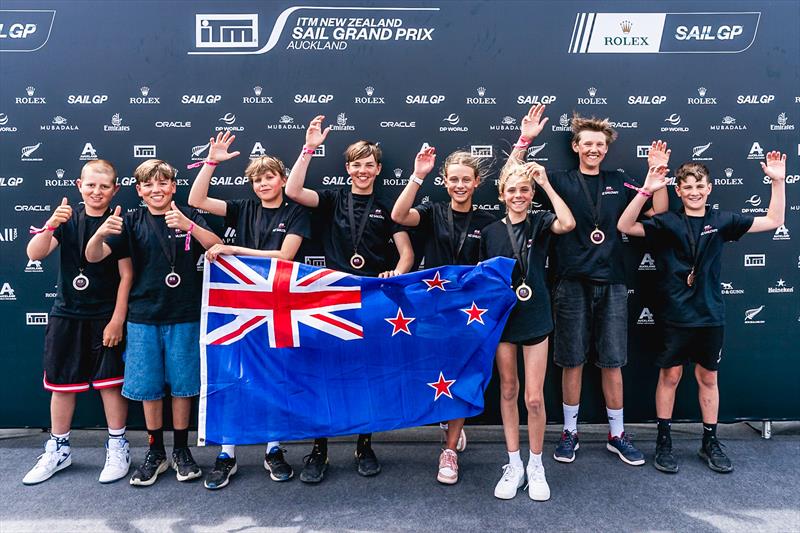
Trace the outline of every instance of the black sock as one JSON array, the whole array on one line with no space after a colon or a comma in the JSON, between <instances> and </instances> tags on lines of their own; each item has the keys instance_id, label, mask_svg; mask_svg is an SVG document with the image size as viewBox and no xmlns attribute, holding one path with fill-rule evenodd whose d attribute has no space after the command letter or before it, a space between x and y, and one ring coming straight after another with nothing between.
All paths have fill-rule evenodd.
<instances>
[{"instance_id":1,"label":"black sock","mask_svg":"<svg viewBox=\"0 0 800 533\"><path fill-rule=\"evenodd\" d=\"M328 438L317 438L314 442L314 448L322 455L327 457L327 452Z\"/></svg>"},{"instance_id":2,"label":"black sock","mask_svg":"<svg viewBox=\"0 0 800 533\"><path fill-rule=\"evenodd\" d=\"M667 419L658 418L658 437L659 439L666 436L670 436L671 426L671 422L672 422L671 418Z\"/></svg>"},{"instance_id":3,"label":"black sock","mask_svg":"<svg viewBox=\"0 0 800 533\"><path fill-rule=\"evenodd\" d=\"M175 449L188 447L188 433L189 431L187 427L186 429L173 429L174 439L174 444L173 448Z\"/></svg>"},{"instance_id":4,"label":"black sock","mask_svg":"<svg viewBox=\"0 0 800 533\"><path fill-rule=\"evenodd\" d=\"M159 428L157 429L148 429L149 446L151 451L156 451L165 452L164 442L163 437L163 428Z\"/></svg>"},{"instance_id":5,"label":"black sock","mask_svg":"<svg viewBox=\"0 0 800 533\"><path fill-rule=\"evenodd\" d=\"M357 444L357 451L359 454L365 450L371 447L371 439L372 433L368 434L359 434Z\"/></svg>"},{"instance_id":6,"label":"black sock","mask_svg":"<svg viewBox=\"0 0 800 533\"><path fill-rule=\"evenodd\" d=\"M712 424L707 423L703 421L703 441L704 443L716 438L717 425L716 423Z\"/></svg>"}]
</instances>

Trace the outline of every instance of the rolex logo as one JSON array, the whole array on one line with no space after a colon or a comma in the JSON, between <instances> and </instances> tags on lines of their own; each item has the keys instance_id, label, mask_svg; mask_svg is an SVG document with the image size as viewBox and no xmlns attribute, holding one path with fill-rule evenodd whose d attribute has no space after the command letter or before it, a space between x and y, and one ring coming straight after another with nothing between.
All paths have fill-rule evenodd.
<instances>
[{"instance_id":1,"label":"rolex logo","mask_svg":"<svg viewBox=\"0 0 800 533\"><path fill-rule=\"evenodd\" d=\"M733 169L729 167L724 169L724 173L727 178L731 178L733 174Z\"/></svg>"},{"instance_id":2,"label":"rolex logo","mask_svg":"<svg viewBox=\"0 0 800 533\"><path fill-rule=\"evenodd\" d=\"M65 174L65 170L60 168L56 170L56 172L57 178L62 179Z\"/></svg>"},{"instance_id":3,"label":"rolex logo","mask_svg":"<svg viewBox=\"0 0 800 533\"><path fill-rule=\"evenodd\" d=\"M705 87L699 87L698 89L698 93L700 97L705 97L707 90Z\"/></svg>"},{"instance_id":4,"label":"rolex logo","mask_svg":"<svg viewBox=\"0 0 800 533\"><path fill-rule=\"evenodd\" d=\"M621 30L622 28L623 33L628 34L631 32L632 27L632 23L628 20L623 20L620 24Z\"/></svg>"},{"instance_id":5,"label":"rolex logo","mask_svg":"<svg viewBox=\"0 0 800 533\"><path fill-rule=\"evenodd\" d=\"M145 97L148 96L150 89L148 86L141 86L140 89L141 95Z\"/></svg>"},{"instance_id":6,"label":"rolex logo","mask_svg":"<svg viewBox=\"0 0 800 533\"><path fill-rule=\"evenodd\" d=\"M374 92L374 87L370 86L366 86L368 87L365 87L365 92L367 96L372 96Z\"/></svg>"},{"instance_id":7,"label":"rolex logo","mask_svg":"<svg viewBox=\"0 0 800 533\"><path fill-rule=\"evenodd\" d=\"M595 87L591 87L588 89L588 93L590 97L595 97L597 90Z\"/></svg>"},{"instance_id":8,"label":"rolex logo","mask_svg":"<svg viewBox=\"0 0 800 533\"><path fill-rule=\"evenodd\" d=\"M262 93L262 87L260 86L254 86L253 89L255 96L260 96Z\"/></svg>"},{"instance_id":9,"label":"rolex logo","mask_svg":"<svg viewBox=\"0 0 800 533\"><path fill-rule=\"evenodd\" d=\"M484 96L486 91L485 87L478 87L477 90L477 94L480 96L478 97L482 97Z\"/></svg>"},{"instance_id":10,"label":"rolex logo","mask_svg":"<svg viewBox=\"0 0 800 533\"><path fill-rule=\"evenodd\" d=\"M399 168L395 168L393 172L394 172L395 177L399 179L402 175L402 169Z\"/></svg>"},{"instance_id":11,"label":"rolex logo","mask_svg":"<svg viewBox=\"0 0 800 533\"><path fill-rule=\"evenodd\" d=\"M26 92L28 96L33 96L35 92L35 88L33 86L29 86L26 88Z\"/></svg>"}]
</instances>

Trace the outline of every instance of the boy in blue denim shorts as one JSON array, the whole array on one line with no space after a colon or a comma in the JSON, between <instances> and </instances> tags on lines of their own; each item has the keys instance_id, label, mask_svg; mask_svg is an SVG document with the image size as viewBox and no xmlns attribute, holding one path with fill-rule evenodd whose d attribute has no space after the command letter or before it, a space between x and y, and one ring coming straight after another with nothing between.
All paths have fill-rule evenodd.
<instances>
[{"instance_id":1,"label":"boy in blue denim shorts","mask_svg":"<svg viewBox=\"0 0 800 533\"><path fill-rule=\"evenodd\" d=\"M172 462L179 482L199 478L202 474L188 447L188 430L192 399L199 394L199 327L202 281L197 265L205 249L221 242L195 209L187 208L179 209L172 200L176 190L176 170L164 161L153 159L143 162L134 172L137 192L146 206L120 216L119 209L102 224L86 247L86 259L96 263L112 253L119 257L130 257L133 265L134 279L129 298L125 378L122 395L131 400L142 401L150 448L144 460L131 477L130 484L140 486L151 486L169 466L163 439L163 400L165 385L170 386L174 436Z\"/></svg>"}]
</instances>

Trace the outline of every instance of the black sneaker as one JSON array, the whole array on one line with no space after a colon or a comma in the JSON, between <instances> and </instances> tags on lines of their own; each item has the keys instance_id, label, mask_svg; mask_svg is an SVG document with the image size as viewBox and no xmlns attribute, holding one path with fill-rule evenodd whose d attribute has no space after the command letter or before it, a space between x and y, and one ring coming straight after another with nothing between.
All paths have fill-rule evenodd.
<instances>
[{"instance_id":1,"label":"black sneaker","mask_svg":"<svg viewBox=\"0 0 800 533\"><path fill-rule=\"evenodd\" d=\"M734 470L732 463L722 449L724 446L715 436L703 442L698 454L701 458L706 461L709 468L716 472L723 473L728 473Z\"/></svg>"},{"instance_id":2,"label":"black sneaker","mask_svg":"<svg viewBox=\"0 0 800 533\"><path fill-rule=\"evenodd\" d=\"M287 481L293 477L293 468L285 461L282 448L274 447L269 453L265 453L264 467L270 474L270 478L274 481Z\"/></svg>"},{"instance_id":3,"label":"black sneaker","mask_svg":"<svg viewBox=\"0 0 800 533\"><path fill-rule=\"evenodd\" d=\"M365 477L377 475L381 470L381 465L370 445L359 453L356 449L355 457L357 464L358 475L367 476Z\"/></svg>"},{"instance_id":4,"label":"black sneaker","mask_svg":"<svg viewBox=\"0 0 800 533\"><path fill-rule=\"evenodd\" d=\"M307 483L318 483L322 481L328 466L328 459L327 455L322 453L316 446L312 450L311 454L304 457L304 467L300 475L300 481Z\"/></svg>"},{"instance_id":5,"label":"black sneaker","mask_svg":"<svg viewBox=\"0 0 800 533\"><path fill-rule=\"evenodd\" d=\"M214 490L223 488L229 484L230 479L237 471L237 465L236 458L231 458L225 453L220 453L217 457L212 471L208 474L204 482L204 486L209 489Z\"/></svg>"},{"instance_id":6,"label":"black sneaker","mask_svg":"<svg viewBox=\"0 0 800 533\"><path fill-rule=\"evenodd\" d=\"M173 468L176 472L177 481L188 481L199 478L203 473L195 461L188 447L183 447L174 449L172 455L172 463Z\"/></svg>"},{"instance_id":7,"label":"black sneaker","mask_svg":"<svg viewBox=\"0 0 800 533\"><path fill-rule=\"evenodd\" d=\"M158 475L166 471L169 466L169 462L165 452L160 451L148 450L143 462L135 471L130 480L130 484L136 486L151 486L157 479Z\"/></svg>"},{"instance_id":8,"label":"black sneaker","mask_svg":"<svg viewBox=\"0 0 800 533\"><path fill-rule=\"evenodd\" d=\"M564 463L570 463L574 461L576 456L575 452L579 449L579 440L577 430L575 433L565 429L558 444L554 453L554 460Z\"/></svg>"},{"instance_id":9,"label":"black sneaker","mask_svg":"<svg viewBox=\"0 0 800 533\"><path fill-rule=\"evenodd\" d=\"M678 473L678 463L672 452L672 444L670 435L664 435L657 438L656 448L654 460L654 467L660 471L667 473Z\"/></svg>"}]
</instances>

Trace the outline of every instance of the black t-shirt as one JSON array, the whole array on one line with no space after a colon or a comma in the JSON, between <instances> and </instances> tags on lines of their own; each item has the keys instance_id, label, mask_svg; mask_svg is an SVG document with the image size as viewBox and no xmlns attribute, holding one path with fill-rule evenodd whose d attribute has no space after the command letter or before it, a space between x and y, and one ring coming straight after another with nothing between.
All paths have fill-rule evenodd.
<instances>
[{"instance_id":1,"label":"black t-shirt","mask_svg":"<svg viewBox=\"0 0 800 533\"><path fill-rule=\"evenodd\" d=\"M361 276L375 276L396 266L389 260L396 255L392 250L390 240L394 233L405 231L404 227L396 224L390 219L391 207L383 200L374 195L361 195L353 194L353 205L355 228L351 230L348 212L348 207L351 191L345 188L334 190L319 191L318 217L323 221L322 242L327 267L337 270ZM362 217L371 197L373 198L364 232L356 252L365 258L364 268L354 270L349 261L354 254L353 240L361 223Z\"/></svg>"},{"instance_id":2,"label":"black t-shirt","mask_svg":"<svg viewBox=\"0 0 800 533\"><path fill-rule=\"evenodd\" d=\"M720 287L721 257L724 242L737 240L749 230L754 220L752 216L735 214L730 212L707 209L705 217L687 217L695 237L699 256L692 287L687 286L687 278L694 264L689 236L683 212L667 212L643 221L646 241L655 252L657 268L661 275L660 290L664 299L663 320L666 324L683 327L703 327L725 325L725 309Z\"/></svg>"},{"instance_id":3,"label":"black t-shirt","mask_svg":"<svg viewBox=\"0 0 800 533\"><path fill-rule=\"evenodd\" d=\"M620 170L608 171L601 171L598 176L585 176L592 204L596 204L598 187L602 187L601 196L601 205L598 215L598 227L605 235L605 241L598 245L592 243L589 236L595 228L591 205L587 201L580 182L581 173L577 170L570 171L548 171L549 180L558 194L569 207L576 221L576 227L573 231L555 237L552 258L556 278L563 278L594 281L606 283L624 283L624 267L621 234L615 229L620 216L637 192L624 186L625 181L639 187L637 183ZM537 189L538 200L548 207L550 203L542 191ZM649 209L651 204L649 200L643 211Z\"/></svg>"},{"instance_id":4,"label":"black t-shirt","mask_svg":"<svg viewBox=\"0 0 800 533\"><path fill-rule=\"evenodd\" d=\"M311 234L310 214L307 209L290 200L285 200L281 206L276 208L264 208L259 199L247 199L243 200L226 200L225 225L236 230L235 245L262 250L279 250L287 234L295 234L305 239L310 238ZM257 214L261 210L260 221ZM260 223L260 227L255 226Z\"/></svg>"},{"instance_id":5,"label":"black t-shirt","mask_svg":"<svg viewBox=\"0 0 800 533\"><path fill-rule=\"evenodd\" d=\"M437 203L422 203L414 207L420 215L420 222L417 228L424 241L423 254L426 268L453 264L458 265L474 265L479 261L482 230L488 225L496 221L495 217L488 212L478 209L473 210L472 214L452 211L450 201ZM469 222L460 252L454 262L453 256L459 245L460 236L464 233L468 218ZM453 229L451 233L448 217L448 212L452 213Z\"/></svg>"},{"instance_id":6,"label":"black t-shirt","mask_svg":"<svg viewBox=\"0 0 800 533\"><path fill-rule=\"evenodd\" d=\"M105 241L119 257L131 257L134 271L134 278L129 298L128 320L135 323L154 324L168 324L199 321L202 290L202 263L200 259L205 250L199 242L191 237L189 252L184 249L187 234L180 230L171 229L166 226L164 215L153 215L144 207L125 215L123 232ZM154 230L153 221L166 245L175 252L174 272L181 277L181 284L173 288L166 286L165 278L171 271L171 265L162 247L162 242ZM181 206L181 210L195 225L209 230L206 222L196 209Z\"/></svg>"},{"instance_id":7,"label":"black t-shirt","mask_svg":"<svg viewBox=\"0 0 800 533\"><path fill-rule=\"evenodd\" d=\"M56 297L50 314L54 316L88 319L107 319L113 315L120 278L118 266L118 255L112 254L99 263L89 263L85 258L85 247L91 237L107 218L110 212L98 217L85 215L83 206L73 209L73 215L65 224L61 224L53 233L60 246L60 264ZM74 289L73 281L80 273L80 268L89 280L89 286L81 291ZM84 233L82 243L79 234L79 219L84 216Z\"/></svg>"},{"instance_id":8,"label":"black t-shirt","mask_svg":"<svg viewBox=\"0 0 800 533\"><path fill-rule=\"evenodd\" d=\"M550 297L545 278L545 264L552 234L550 229L556 217L552 212L538 211L528 215L528 233L524 237L525 221L512 225L516 237L522 241L527 248L527 270L526 283L532 288L533 294L532 298L526 301L517 301L506 324L502 337L503 342L521 342L550 333L553 328ZM481 245L481 260L497 257L516 258L505 223L501 220L484 227ZM512 287L517 288L522 282L522 274L518 261L512 273Z\"/></svg>"}]
</instances>

